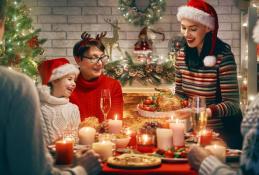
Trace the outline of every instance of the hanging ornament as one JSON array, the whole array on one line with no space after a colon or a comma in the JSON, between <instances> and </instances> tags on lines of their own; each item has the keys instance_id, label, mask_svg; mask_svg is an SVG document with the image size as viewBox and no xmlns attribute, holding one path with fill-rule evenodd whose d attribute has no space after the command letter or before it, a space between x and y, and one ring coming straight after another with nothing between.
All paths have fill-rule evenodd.
<instances>
[{"instance_id":1,"label":"hanging ornament","mask_svg":"<svg viewBox=\"0 0 259 175\"><path fill-rule=\"evenodd\" d=\"M29 47L34 49L35 48L39 47L39 43L38 38L39 37L36 36L32 37L29 41L28 39L27 43Z\"/></svg>"}]
</instances>

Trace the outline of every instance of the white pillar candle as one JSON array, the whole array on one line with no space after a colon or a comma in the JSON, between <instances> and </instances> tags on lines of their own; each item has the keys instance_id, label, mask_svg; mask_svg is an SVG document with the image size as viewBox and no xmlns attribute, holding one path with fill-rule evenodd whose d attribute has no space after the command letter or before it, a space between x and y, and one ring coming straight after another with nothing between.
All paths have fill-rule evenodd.
<instances>
[{"instance_id":1,"label":"white pillar candle","mask_svg":"<svg viewBox=\"0 0 259 175\"><path fill-rule=\"evenodd\" d=\"M122 120L118 120L118 118L116 114L114 120L110 119L108 120L109 132L110 133L117 134L121 132L122 126Z\"/></svg>"},{"instance_id":2,"label":"white pillar candle","mask_svg":"<svg viewBox=\"0 0 259 175\"><path fill-rule=\"evenodd\" d=\"M158 128L156 129L157 141L157 147L160 149L166 150L170 149L173 145L173 135L172 130L163 128Z\"/></svg>"},{"instance_id":3,"label":"white pillar candle","mask_svg":"<svg viewBox=\"0 0 259 175\"><path fill-rule=\"evenodd\" d=\"M226 152L226 147L221 145L217 145L216 144L212 145L209 145L204 148L210 151L210 152L220 160L223 162L225 162Z\"/></svg>"},{"instance_id":4,"label":"white pillar candle","mask_svg":"<svg viewBox=\"0 0 259 175\"><path fill-rule=\"evenodd\" d=\"M176 146L182 146L186 145L184 143L184 138L185 124L177 119L176 119L175 123L170 123L169 125L172 130L173 134L173 145Z\"/></svg>"},{"instance_id":5,"label":"white pillar candle","mask_svg":"<svg viewBox=\"0 0 259 175\"><path fill-rule=\"evenodd\" d=\"M107 160L107 159L113 155L112 153L113 151L114 145L115 144L109 141L100 141L102 142L97 142L92 144L92 149L97 153L98 153L103 161Z\"/></svg>"},{"instance_id":6,"label":"white pillar candle","mask_svg":"<svg viewBox=\"0 0 259 175\"><path fill-rule=\"evenodd\" d=\"M96 129L95 129L91 127L84 127L80 129L79 132L79 140L80 144L86 145L90 145L95 141Z\"/></svg>"}]
</instances>

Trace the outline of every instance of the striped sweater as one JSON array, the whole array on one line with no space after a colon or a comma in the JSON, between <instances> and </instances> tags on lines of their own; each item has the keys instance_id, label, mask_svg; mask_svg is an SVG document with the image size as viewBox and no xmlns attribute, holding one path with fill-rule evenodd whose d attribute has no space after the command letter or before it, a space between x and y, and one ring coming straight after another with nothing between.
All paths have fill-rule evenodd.
<instances>
[{"instance_id":1,"label":"striped sweater","mask_svg":"<svg viewBox=\"0 0 259 175\"><path fill-rule=\"evenodd\" d=\"M185 58L185 54L183 50L180 50L178 53L175 66L176 72L175 82L176 84L176 94L184 98L188 98L194 96L205 96L207 106L212 110L212 116L208 122L208 127L215 129L219 129L222 128L222 122L219 117L233 116L240 112L239 103L239 91L238 87L236 65L233 54L230 50L223 52L216 56L217 60L215 66L211 67L205 67L202 69L195 69L189 70L186 63Z\"/></svg>"}]
</instances>

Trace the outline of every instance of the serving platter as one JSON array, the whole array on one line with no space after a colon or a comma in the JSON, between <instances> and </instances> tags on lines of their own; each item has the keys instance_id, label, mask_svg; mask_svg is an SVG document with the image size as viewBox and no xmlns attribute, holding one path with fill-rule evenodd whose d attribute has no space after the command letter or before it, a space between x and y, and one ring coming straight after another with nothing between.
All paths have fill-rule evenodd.
<instances>
[{"instance_id":1,"label":"serving platter","mask_svg":"<svg viewBox=\"0 0 259 175\"><path fill-rule=\"evenodd\" d=\"M127 153L117 156L109 157L107 161L107 164L112 167L127 169L140 169L151 168L155 167L160 166L162 161L161 160L159 157L156 157L142 154Z\"/></svg>"}]
</instances>

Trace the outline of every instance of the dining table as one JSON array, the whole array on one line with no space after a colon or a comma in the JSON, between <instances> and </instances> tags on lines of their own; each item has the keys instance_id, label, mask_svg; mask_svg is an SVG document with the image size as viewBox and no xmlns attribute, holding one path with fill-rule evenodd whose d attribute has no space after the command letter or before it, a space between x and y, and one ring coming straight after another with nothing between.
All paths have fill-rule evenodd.
<instances>
[{"instance_id":1,"label":"dining table","mask_svg":"<svg viewBox=\"0 0 259 175\"><path fill-rule=\"evenodd\" d=\"M159 167L143 169L127 169L110 167L107 163L104 163L102 167L102 171L101 175L197 175L198 173L198 172L192 169L188 163L189 162L183 162L181 163L162 163Z\"/></svg>"}]
</instances>

